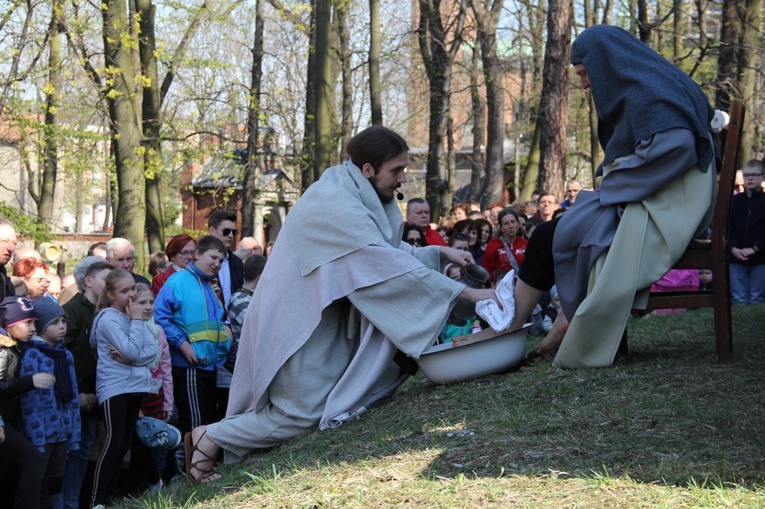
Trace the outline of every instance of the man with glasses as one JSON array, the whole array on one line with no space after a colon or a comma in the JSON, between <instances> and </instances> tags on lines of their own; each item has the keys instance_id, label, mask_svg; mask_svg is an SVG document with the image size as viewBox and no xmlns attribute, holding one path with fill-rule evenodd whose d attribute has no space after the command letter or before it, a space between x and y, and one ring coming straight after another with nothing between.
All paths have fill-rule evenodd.
<instances>
[{"instance_id":1,"label":"man with glasses","mask_svg":"<svg viewBox=\"0 0 765 509\"><path fill-rule=\"evenodd\" d=\"M242 260L236 256L232 256L236 243L236 239L238 231L236 225L236 212L219 209L211 214L208 219L208 231L210 235L222 241L228 251L218 273L218 281L223 297L224 309L227 309L232 295L241 288L244 283L244 266Z\"/></svg>"},{"instance_id":2,"label":"man with glasses","mask_svg":"<svg viewBox=\"0 0 765 509\"><path fill-rule=\"evenodd\" d=\"M124 238L115 237L108 241L105 246L106 250L106 261L117 269L123 269L131 273L136 284L141 283L151 286L150 281L142 275L134 273L135 263L135 248L129 240Z\"/></svg>"},{"instance_id":3,"label":"man with glasses","mask_svg":"<svg viewBox=\"0 0 765 509\"><path fill-rule=\"evenodd\" d=\"M745 164L741 171L744 179L744 192L737 194L733 197L728 240L731 255L730 262L730 269L732 304L759 304L765 301L765 194L762 189L764 165L761 161L751 160Z\"/></svg>"}]
</instances>

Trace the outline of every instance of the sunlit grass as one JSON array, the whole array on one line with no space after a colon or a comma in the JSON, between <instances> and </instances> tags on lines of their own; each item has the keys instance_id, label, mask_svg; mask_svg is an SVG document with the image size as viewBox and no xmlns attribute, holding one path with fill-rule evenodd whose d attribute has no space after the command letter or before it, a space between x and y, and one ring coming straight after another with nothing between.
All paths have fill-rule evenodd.
<instances>
[{"instance_id":1,"label":"sunlit grass","mask_svg":"<svg viewBox=\"0 0 765 509\"><path fill-rule=\"evenodd\" d=\"M310 433L269 452L256 455L239 464L220 468L225 478L215 485L193 486L183 481L163 489L160 494L122 502L121 507L169 508L322 507L508 507L531 508L568 507L663 507L672 508L765 507L765 440L762 435L765 421L765 306L734 308L734 358L725 366L716 363L711 310L697 310L684 315L630 320L630 356L610 369L566 371L539 364L504 375L484 378L450 386L433 386L419 374L390 399L359 420L332 431Z\"/></svg>"}]
</instances>

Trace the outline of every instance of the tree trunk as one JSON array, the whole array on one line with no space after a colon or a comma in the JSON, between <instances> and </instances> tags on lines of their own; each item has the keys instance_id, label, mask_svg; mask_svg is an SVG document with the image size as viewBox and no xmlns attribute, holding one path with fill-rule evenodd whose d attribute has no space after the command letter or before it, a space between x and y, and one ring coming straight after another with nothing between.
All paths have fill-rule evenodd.
<instances>
[{"instance_id":1,"label":"tree trunk","mask_svg":"<svg viewBox=\"0 0 765 509\"><path fill-rule=\"evenodd\" d=\"M145 203L145 186L143 158L141 154L141 114L140 95L135 83L135 74L130 47L122 44L133 36L125 32L130 25L125 0L105 0L103 12L103 37L108 90L106 94L108 101L119 198L119 203L115 219L114 236L127 238L136 248L136 267L142 268L144 259L144 232L146 212Z\"/></svg>"},{"instance_id":2,"label":"tree trunk","mask_svg":"<svg viewBox=\"0 0 765 509\"><path fill-rule=\"evenodd\" d=\"M481 203L487 205L501 200L503 195L504 152L503 147L505 135L504 112L504 94L503 73L497 53L496 30L503 4L503 0L475 0L471 0L475 15L481 51L486 87L487 117L488 115L485 172L485 183Z\"/></svg>"},{"instance_id":3,"label":"tree trunk","mask_svg":"<svg viewBox=\"0 0 765 509\"><path fill-rule=\"evenodd\" d=\"M454 187L456 180L456 153L454 139L454 123L450 112L447 118L446 141L447 139L447 171L446 188L444 192L444 201L447 203L452 203L454 198Z\"/></svg>"},{"instance_id":4,"label":"tree trunk","mask_svg":"<svg viewBox=\"0 0 765 509\"><path fill-rule=\"evenodd\" d=\"M353 79L350 44L349 37L347 3L337 7L339 39L340 49L339 53L342 78L341 127L341 157L345 159L346 153L346 146L353 133Z\"/></svg>"},{"instance_id":5,"label":"tree trunk","mask_svg":"<svg viewBox=\"0 0 765 509\"><path fill-rule=\"evenodd\" d=\"M522 202L530 201L534 192L537 188L537 183L539 174L540 152L540 143L542 127L540 122L536 122L531 144L529 150L527 165L524 174L521 189L518 200Z\"/></svg>"},{"instance_id":6,"label":"tree trunk","mask_svg":"<svg viewBox=\"0 0 765 509\"><path fill-rule=\"evenodd\" d=\"M685 34L687 26L686 14L684 9L685 5L684 0L674 0L673 11L673 62L678 66L683 56L684 48Z\"/></svg>"},{"instance_id":7,"label":"tree trunk","mask_svg":"<svg viewBox=\"0 0 765 509\"><path fill-rule=\"evenodd\" d=\"M44 148L43 153L41 186L39 190L38 209L38 217L49 229L52 225L55 186L58 172L58 137L57 112L60 106L60 100L62 92L61 41L60 24L63 6L61 0L54 0L52 7L52 16L50 24L50 36L48 44L48 75L49 79L45 91L46 95L45 126L43 133Z\"/></svg>"},{"instance_id":8,"label":"tree trunk","mask_svg":"<svg viewBox=\"0 0 765 509\"><path fill-rule=\"evenodd\" d=\"M381 96L380 68L381 38L380 0L369 0L370 16L370 39L369 62L370 97L372 125L383 125L383 119Z\"/></svg>"},{"instance_id":9,"label":"tree trunk","mask_svg":"<svg viewBox=\"0 0 765 509\"><path fill-rule=\"evenodd\" d=\"M333 151L332 114L333 83L332 76L332 51L330 40L332 14L331 5L333 0L316 0L316 68L317 74L315 83L316 87L315 97L316 101L316 119L315 123L316 155L314 163L314 174L317 179L325 169L331 166L331 160Z\"/></svg>"},{"instance_id":10,"label":"tree trunk","mask_svg":"<svg viewBox=\"0 0 765 509\"><path fill-rule=\"evenodd\" d=\"M556 194L560 200L564 188L566 167L568 111L568 71L571 25L573 21L571 0L549 0L548 8L547 37L544 66L542 95L539 121L543 122L540 148L540 179L545 189Z\"/></svg>"},{"instance_id":11,"label":"tree trunk","mask_svg":"<svg viewBox=\"0 0 765 509\"><path fill-rule=\"evenodd\" d=\"M737 53L738 59L738 71L739 93L745 104L749 106L751 111L756 111L758 55L762 6L762 0L746 0L744 14L742 22L741 44ZM749 115L744 127L742 135L740 161L744 162L757 158L758 148L756 141L756 115Z\"/></svg>"},{"instance_id":12,"label":"tree trunk","mask_svg":"<svg viewBox=\"0 0 765 509\"><path fill-rule=\"evenodd\" d=\"M156 9L151 0L136 0L136 6L140 21L139 53L143 75L148 83L143 89L142 111L143 115L143 139L142 143L145 169L146 230L150 254L165 249L165 239L161 180L162 168L160 137L161 122L160 117L161 102L160 97L160 83L156 59L155 18Z\"/></svg>"},{"instance_id":13,"label":"tree trunk","mask_svg":"<svg viewBox=\"0 0 765 509\"><path fill-rule=\"evenodd\" d=\"M485 134L484 123L485 125L485 103L481 95L479 86L479 68L480 50L478 45L473 45L472 56L470 69L471 113L473 125L472 129L473 137L471 163L471 175L469 195L470 200L480 201L481 196L481 179L483 171L483 149ZM483 204L485 209L489 204Z\"/></svg>"},{"instance_id":14,"label":"tree trunk","mask_svg":"<svg viewBox=\"0 0 765 509\"><path fill-rule=\"evenodd\" d=\"M730 110L731 98L737 96L738 90L736 67L736 48L738 40L739 22L737 11L737 2L733 0L724 0L722 8L722 23L716 83L717 87L715 97L715 107L725 111Z\"/></svg>"},{"instance_id":15,"label":"tree trunk","mask_svg":"<svg viewBox=\"0 0 765 509\"><path fill-rule=\"evenodd\" d=\"M247 128L247 160L244 173L243 184L242 212L241 216L242 224L242 233L241 237L254 236L255 230L255 203L258 193L255 184L257 179L260 160L258 143L259 135L260 102L262 78L264 19L264 0L256 0L256 19L254 31L254 38L252 47L251 84L249 96Z\"/></svg>"},{"instance_id":16,"label":"tree trunk","mask_svg":"<svg viewBox=\"0 0 765 509\"><path fill-rule=\"evenodd\" d=\"M299 159L301 174L300 190L304 191L316 180L315 167L316 133L316 88L317 78L316 37L317 9L316 5L319 0L312 0L312 5L310 27L308 34L309 41L308 58L306 73L306 96L302 153Z\"/></svg>"},{"instance_id":17,"label":"tree trunk","mask_svg":"<svg viewBox=\"0 0 765 509\"><path fill-rule=\"evenodd\" d=\"M462 0L459 6L459 12L453 22L455 27L451 33L451 42L448 41L449 35L444 27L449 25L441 17L441 0L420 0L420 19L417 31L419 46L429 81L429 126L428 159L426 165L426 198L429 203L432 218L436 219L447 212L451 204L448 188L448 178L444 170L444 143L450 106L451 82L453 62L462 40L462 29L466 11L466 1Z\"/></svg>"}]
</instances>

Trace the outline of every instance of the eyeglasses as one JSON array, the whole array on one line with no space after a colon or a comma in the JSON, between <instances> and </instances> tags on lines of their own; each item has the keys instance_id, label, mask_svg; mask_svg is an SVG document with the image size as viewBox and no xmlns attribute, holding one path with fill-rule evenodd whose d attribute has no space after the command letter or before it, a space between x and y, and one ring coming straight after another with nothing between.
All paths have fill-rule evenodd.
<instances>
[{"instance_id":1,"label":"eyeglasses","mask_svg":"<svg viewBox=\"0 0 765 509\"><path fill-rule=\"evenodd\" d=\"M422 241L423 242L421 238L409 238L405 241L411 245L422 245Z\"/></svg>"},{"instance_id":2,"label":"eyeglasses","mask_svg":"<svg viewBox=\"0 0 765 509\"><path fill-rule=\"evenodd\" d=\"M745 173L741 175L745 178L759 178L763 177L763 174L759 173Z\"/></svg>"},{"instance_id":3,"label":"eyeglasses","mask_svg":"<svg viewBox=\"0 0 765 509\"><path fill-rule=\"evenodd\" d=\"M236 236L239 230L235 229L224 228L220 231L224 237L226 237L230 235Z\"/></svg>"},{"instance_id":4,"label":"eyeglasses","mask_svg":"<svg viewBox=\"0 0 765 509\"><path fill-rule=\"evenodd\" d=\"M194 253L194 250L189 250L185 251L181 251L177 254L186 257L193 257Z\"/></svg>"},{"instance_id":5,"label":"eyeglasses","mask_svg":"<svg viewBox=\"0 0 765 509\"><path fill-rule=\"evenodd\" d=\"M47 278L41 277L39 278L33 278L30 280L35 282L39 285L45 285L50 283L50 282Z\"/></svg>"}]
</instances>

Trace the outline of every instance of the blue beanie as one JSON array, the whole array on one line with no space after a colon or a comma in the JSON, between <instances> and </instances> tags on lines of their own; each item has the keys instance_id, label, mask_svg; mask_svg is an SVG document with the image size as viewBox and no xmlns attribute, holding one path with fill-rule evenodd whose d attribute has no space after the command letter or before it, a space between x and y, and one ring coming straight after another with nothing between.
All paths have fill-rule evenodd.
<instances>
[{"instance_id":1,"label":"blue beanie","mask_svg":"<svg viewBox=\"0 0 765 509\"><path fill-rule=\"evenodd\" d=\"M38 335L41 335L52 322L59 317L63 316L67 316L65 310L52 298L47 296L43 296L32 301L37 318L37 322L36 326Z\"/></svg>"},{"instance_id":2,"label":"blue beanie","mask_svg":"<svg viewBox=\"0 0 765 509\"><path fill-rule=\"evenodd\" d=\"M4 329L18 323L38 319L32 303L25 297L13 296L4 298L0 304L0 324Z\"/></svg>"}]
</instances>

